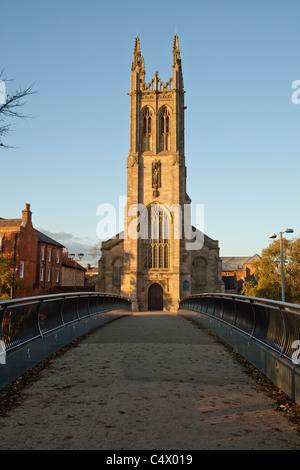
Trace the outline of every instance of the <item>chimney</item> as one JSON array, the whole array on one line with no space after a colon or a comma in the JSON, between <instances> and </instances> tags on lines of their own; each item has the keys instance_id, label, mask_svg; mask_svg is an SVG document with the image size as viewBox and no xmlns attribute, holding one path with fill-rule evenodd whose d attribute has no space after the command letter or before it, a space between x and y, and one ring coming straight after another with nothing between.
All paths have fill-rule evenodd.
<instances>
[{"instance_id":1,"label":"chimney","mask_svg":"<svg viewBox=\"0 0 300 470\"><path fill-rule=\"evenodd\" d=\"M89 270L91 269L91 264L88 263L86 269Z\"/></svg>"},{"instance_id":2,"label":"chimney","mask_svg":"<svg viewBox=\"0 0 300 470\"><path fill-rule=\"evenodd\" d=\"M25 227L28 224L32 226L32 221L31 219L32 213L30 210L30 204L25 203L25 208L22 212L22 223L21 225Z\"/></svg>"}]
</instances>

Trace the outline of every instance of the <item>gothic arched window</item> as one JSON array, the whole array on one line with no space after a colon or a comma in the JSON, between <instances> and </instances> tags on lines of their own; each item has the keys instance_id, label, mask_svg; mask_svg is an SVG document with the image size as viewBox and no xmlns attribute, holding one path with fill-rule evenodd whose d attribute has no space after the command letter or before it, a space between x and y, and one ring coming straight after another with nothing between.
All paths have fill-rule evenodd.
<instances>
[{"instance_id":1,"label":"gothic arched window","mask_svg":"<svg viewBox=\"0 0 300 470\"><path fill-rule=\"evenodd\" d=\"M151 112L149 108L145 108L143 112L142 121L142 151L150 151L152 146L152 123Z\"/></svg>"},{"instance_id":2,"label":"gothic arched window","mask_svg":"<svg viewBox=\"0 0 300 470\"><path fill-rule=\"evenodd\" d=\"M113 281L114 285L120 286L121 284L121 274L123 266L123 262L122 259L118 258L113 264Z\"/></svg>"},{"instance_id":3,"label":"gothic arched window","mask_svg":"<svg viewBox=\"0 0 300 470\"><path fill-rule=\"evenodd\" d=\"M207 264L205 259L201 257L197 257L194 261L193 266L193 282L195 287L199 287L202 285L206 284L206 268Z\"/></svg>"},{"instance_id":4,"label":"gothic arched window","mask_svg":"<svg viewBox=\"0 0 300 470\"><path fill-rule=\"evenodd\" d=\"M162 207L157 204L152 204L148 209L148 238L143 241L143 264L145 269L169 269L170 238L170 217L167 211Z\"/></svg>"},{"instance_id":5,"label":"gothic arched window","mask_svg":"<svg viewBox=\"0 0 300 470\"><path fill-rule=\"evenodd\" d=\"M160 115L160 151L166 151L170 150L170 115L169 111L166 106L162 108Z\"/></svg>"}]
</instances>

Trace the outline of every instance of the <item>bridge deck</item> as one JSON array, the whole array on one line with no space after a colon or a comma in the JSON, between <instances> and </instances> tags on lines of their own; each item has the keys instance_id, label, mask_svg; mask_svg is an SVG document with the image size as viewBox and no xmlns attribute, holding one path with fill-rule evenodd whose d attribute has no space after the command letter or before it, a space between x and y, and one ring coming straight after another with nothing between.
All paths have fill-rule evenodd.
<instances>
[{"instance_id":1,"label":"bridge deck","mask_svg":"<svg viewBox=\"0 0 300 470\"><path fill-rule=\"evenodd\" d=\"M0 449L86 449L127 450L144 449L154 450L233 449L299 449L300 439L294 426L283 416L274 410L274 404L242 370L220 343L182 316L163 314L137 314L126 316L99 329L49 363L51 365L43 370L39 379L23 391L24 395L20 405L9 412L7 416L1 419L2 425Z\"/></svg>"}]
</instances>

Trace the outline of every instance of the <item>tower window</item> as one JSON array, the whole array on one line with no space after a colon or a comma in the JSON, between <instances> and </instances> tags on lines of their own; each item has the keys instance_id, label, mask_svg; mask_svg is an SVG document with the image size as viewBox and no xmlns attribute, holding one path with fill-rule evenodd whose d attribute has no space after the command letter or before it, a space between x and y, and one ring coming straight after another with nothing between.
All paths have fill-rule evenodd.
<instances>
[{"instance_id":1,"label":"tower window","mask_svg":"<svg viewBox=\"0 0 300 470\"><path fill-rule=\"evenodd\" d=\"M142 151L150 151L152 146L152 123L151 112L149 108L146 108L143 113L142 130Z\"/></svg>"},{"instance_id":2,"label":"tower window","mask_svg":"<svg viewBox=\"0 0 300 470\"><path fill-rule=\"evenodd\" d=\"M119 258L114 262L113 267L113 281L114 285L119 286L121 285L121 274L123 266L123 261Z\"/></svg>"},{"instance_id":3,"label":"tower window","mask_svg":"<svg viewBox=\"0 0 300 470\"><path fill-rule=\"evenodd\" d=\"M169 248L170 234L170 220L169 215L165 209L156 204L152 204L148 209L148 239L143 240L143 264L145 269L169 269L169 254L170 246Z\"/></svg>"},{"instance_id":4,"label":"tower window","mask_svg":"<svg viewBox=\"0 0 300 470\"><path fill-rule=\"evenodd\" d=\"M160 151L166 151L170 150L170 115L168 110L167 107L164 107L161 112L160 117Z\"/></svg>"}]
</instances>

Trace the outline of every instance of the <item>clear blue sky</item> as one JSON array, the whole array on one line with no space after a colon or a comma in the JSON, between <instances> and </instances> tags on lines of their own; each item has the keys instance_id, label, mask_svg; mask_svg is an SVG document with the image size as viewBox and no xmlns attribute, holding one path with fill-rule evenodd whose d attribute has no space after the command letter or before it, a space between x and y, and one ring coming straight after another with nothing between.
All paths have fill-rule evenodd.
<instances>
[{"instance_id":1,"label":"clear blue sky","mask_svg":"<svg viewBox=\"0 0 300 470\"><path fill-rule=\"evenodd\" d=\"M23 111L32 115L32 119L15 121L15 127L6 142L16 148L1 151L1 189L0 218L19 218L26 202L31 204L34 225L65 244L72 251L87 251L97 242L96 227L100 217L95 216L98 205L104 203L118 205L119 196L126 196L126 161L129 149L129 96L131 66L135 36L139 35L146 66L146 81L151 81L156 69L164 82L172 76L172 50L174 33L178 33L183 68L186 106L185 150L188 173L187 190L194 204L204 204L204 231L211 238L219 240L221 256L250 256L268 246L268 235L292 227L299 237L300 106L292 103L292 82L300 79L300 0L210 0L161 2L82 0L0 0L1 69L16 81L8 83L8 88L25 87L35 82L36 94L28 98Z\"/></svg>"}]
</instances>

